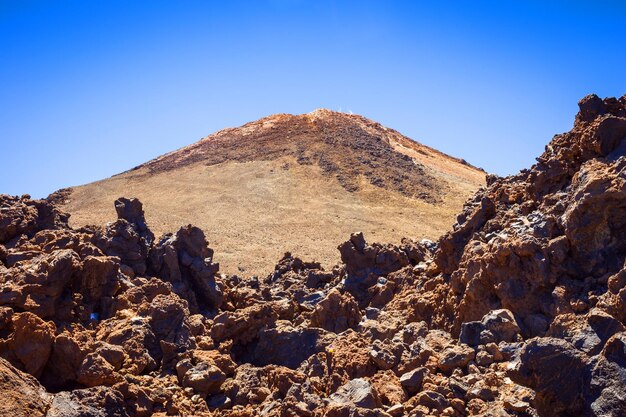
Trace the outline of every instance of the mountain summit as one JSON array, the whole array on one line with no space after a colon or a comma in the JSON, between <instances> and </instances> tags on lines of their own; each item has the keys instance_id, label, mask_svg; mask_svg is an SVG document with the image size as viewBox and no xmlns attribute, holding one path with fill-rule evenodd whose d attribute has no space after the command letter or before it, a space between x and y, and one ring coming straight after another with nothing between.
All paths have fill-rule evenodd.
<instances>
[{"instance_id":1,"label":"mountain summit","mask_svg":"<svg viewBox=\"0 0 626 417\"><path fill-rule=\"evenodd\" d=\"M204 229L210 242L222 256L219 260L226 272L268 273L285 249L330 266L338 261L335 248L351 232L361 230L381 241L395 242L406 236L435 239L449 228L465 200L484 183L485 173L463 161L416 142L365 117L322 109L301 115L277 114L234 128L223 129L195 143L151 160L128 171L104 180L64 190L53 195L71 215L72 226L99 224L117 218L111 202L121 196L140 198L147 207L146 218L156 233L177 229L181 224L192 223Z\"/></svg>"}]
</instances>

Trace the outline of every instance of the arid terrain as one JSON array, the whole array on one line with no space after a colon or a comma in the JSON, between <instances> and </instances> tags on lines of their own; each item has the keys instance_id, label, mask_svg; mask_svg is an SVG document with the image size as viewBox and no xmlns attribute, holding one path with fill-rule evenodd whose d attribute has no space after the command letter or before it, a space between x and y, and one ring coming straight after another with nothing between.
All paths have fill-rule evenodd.
<instances>
[{"instance_id":1,"label":"arid terrain","mask_svg":"<svg viewBox=\"0 0 626 417\"><path fill-rule=\"evenodd\" d=\"M114 221L116 216L111 202L120 197L135 197L144 203L147 221L155 234L159 235L190 223L199 227L205 232L223 272L264 275L272 271L275 261L286 251L320 262L328 268L340 261L336 248L352 231L360 230L378 241L398 243L403 237L436 239L450 227L463 204L485 181L485 173L460 160L413 141L364 117L320 109L305 115L274 115L240 127L222 130L186 147L162 156L122 174L100 181L62 191L59 200L61 209L71 214L70 225L77 227Z\"/></svg>"},{"instance_id":2,"label":"arid terrain","mask_svg":"<svg viewBox=\"0 0 626 417\"><path fill-rule=\"evenodd\" d=\"M601 99L593 94L581 99L572 131L555 136L532 167L506 179L488 175L487 185L466 201L453 226L435 242L407 240L398 245L373 243L378 238L358 233L347 235L337 249L341 261L331 268L289 255L277 260L274 271L262 277L221 273L201 228L179 225L163 238L155 238L139 200L122 198L109 201L118 219L103 226L70 228L67 214L52 201L1 195L0 205L0 415L20 417L146 417L150 416L383 417L485 416L494 417L622 417L626 409L626 97ZM441 190L429 188L426 182L406 187L400 178L395 185L406 193L424 193L423 201L439 201ZM171 160L167 156L137 170L167 171ZM348 188L362 185L344 181Z\"/></svg>"}]
</instances>

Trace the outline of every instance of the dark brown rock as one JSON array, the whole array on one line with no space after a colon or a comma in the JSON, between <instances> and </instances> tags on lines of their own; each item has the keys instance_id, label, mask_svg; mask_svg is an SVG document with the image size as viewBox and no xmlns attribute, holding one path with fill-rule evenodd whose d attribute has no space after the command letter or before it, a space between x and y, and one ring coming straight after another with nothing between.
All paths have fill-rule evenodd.
<instances>
[{"instance_id":1,"label":"dark brown rock","mask_svg":"<svg viewBox=\"0 0 626 417\"><path fill-rule=\"evenodd\" d=\"M342 261L346 266L348 276L353 278L362 280L367 278L372 274L379 276L384 276L405 266L409 265L409 259L406 253L402 249L389 245L385 246L378 244L368 245L365 240L362 231L351 235L350 240L345 242L339 246Z\"/></svg>"},{"instance_id":2,"label":"dark brown rock","mask_svg":"<svg viewBox=\"0 0 626 417\"><path fill-rule=\"evenodd\" d=\"M521 331L517 323L513 314L509 310L503 309L498 310L494 310L485 315L480 322L467 322L462 324L459 338L460 342L473 346L495 342L512 342L517 341L520 336Z\"/></svg>"},{"instance_id":3,"label":"dark brown rock","mask_svg":"<svg viewBox=\"0 0 626 417\"><path fill-rule=\"evenodd\" d=\"M188 301L192 312L196 313L202 310L214 310L220 307L223 300L223 284L215 277L219 269L219 265L212 262L213 251L209 248L203 232L197 228L189 225L181 228L175 235L164 236L155 244L150 253L150 266L153 273L172 283L175 292Z\"/></svg>"},{"instance_id":4,"label":"dark brown rock","mask_svg":"<svg viewBox=\"0 0 626 417\"><path fill-rule=\"evenodd\" d=\"M357 302L354 299L349 293L342 293L336 289L332 289L316 306L311 316L311 326L315 327L319 327L332 332L339 333L350 328L355 328L361 320L361 316Z\"/></svg>"},{"instance_id":5,"label":"dark brown rock","mask_svg":"<svg viewBox=\"0 0 626 417\"><path fill-rule=\"evenodd\" d=\"M586 375L585 365L589 359L566 341L552 338L538 338L530 341L521 351L519 367L510 376L517 382L530 387L536 391L534 405L540 415L547 415L560 416L582 414L584 407L584 390Z\"/></svg>"},{"instance_id":6,"label":"dark brown rock","mask_svg":"<svg viewBox=\"0 0 626 417\"><path fill-rule=\"evenodd\" d=\"M47 417L130 417L125 409L124 399L120 392L111 388L103 387L93 387L95 388L75 390L70 392L62 392L55 395L48 412Z\"/></svg>"},{"instance_id":7,"label":"dark brown rock","mask_svg":"<svg viewBox=\"0 0 626 417\"><path fill-rule=\"evenodd\" d=\"M269 329L262 330L259 334L259 338L254 349L253 356L253 363L262 366L270 364L279 365L294 369L298 368L300 364L313 355L321 351L331 343L331 339L327 337L324 331L316 328L293 328L288 323L282 322L278 322L277 326Z\"/></svg>"},{"instance_id":8,"label":"dark brown rock","mask_svg":"<svg viewBox=\"0 0 626 417\"><path fill-rule=\"evenodd\" d=\"M25 235L31 237L38 231L46 229L53 229L68 228L68 223L69 215L61 212L52 204L44 200L31 200L30 196L14 197L6 195L0 195L0 244L4 244L21 235Z\"/></svg>"},{"instance_id":9,"label":"dark brown rock","mask_svg":"<svg viewBox=\"0 0 626 417\"><path fill-rule=\"evenodd\" d=\"M216 366L205 362L199 362L195 365L189 360L183 360L176 365L176 369L180 383L184 387L189 387L204 398L209 394L217 394L222 384L226 379L226 375Z\"/></svg>"},{"instance_id":10,"label":"dark brown rock","mask_svg":"<svg viewBox=\"0 0 626 417\"><path fill-rule=\"evenodd\" d=\"M0 389L2 393L2 397L0 400L0 415L6 416L23 417L45 417L49 406L52 400L52 396L46 393L42 386L39 384L35 378L16 369L4 359L0 358Z\"/></svg>"},{"instance_id":11,"label":"dark brown rock","mask_svg":"<svg viewBox=\"0 0 626 417\"><path fill-rule=\"evenodd\" d=\"M413 395L421 390L425 375L426 375L426 368L418 368L414 370L406 373L401 376L400 379L402 386L410 395Z\"/></svg>"},{"instance_id":12,"label":"dark brown rock","mask_svg":"<svg viewBox=\"0 0 626 417\"><path fill-rule=\"evenodd\" d=\"M439 360L438 365L439 369L446 373L450 373L458 368L463 368L468 365L469 362L474 359L475 353L473 349L464 345L457 346L454 346L444 349Z\"/></svg>"}]
</instances>

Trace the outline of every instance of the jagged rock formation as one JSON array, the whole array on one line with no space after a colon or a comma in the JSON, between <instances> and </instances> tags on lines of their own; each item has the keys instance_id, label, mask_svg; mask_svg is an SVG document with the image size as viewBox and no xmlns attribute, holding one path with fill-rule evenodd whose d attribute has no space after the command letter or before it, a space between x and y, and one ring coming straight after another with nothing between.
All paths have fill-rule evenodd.
<instances>
[{"instance_id":1,"label":"jagged rock formation","mask_svg":"<svg viewBox=\"0 0 626 417\"><path fill-rule=\"evenodd\" d=\"M264 279L219 274L202 230L189 226L156 240L146 225L141 204L132 198L114 202L120 219L101 228L70 229L66 217L48 201L0 196L0 384L5 395L0 400L0 413L47 416L364 416L621 416L626 414L626 255L625 236L626 98L601 100L591 95L582 100L573 131L555 137L534 167L510 178L490 178L489 185L468 202L452 231L435 243L404 240L401 245L368 244L359 232L338 247L343 262L330 270L287 253Z\"/></svg>"},{"instance_id":2,"label":"jagged rock formation","mask_svg":"<svg viewBox=\"0 0 626 417\"><path fill-rule=\"evenodd\" d=\"M463 203L484 183L485 173L460 160L413 141L364 117L325 110L317 110L309 114L297 115L278 114L235 128L219 131L191 145L154 159L129 171L102 181L57 192L48 198L71 214L71 226L78 227L114 221L116 213L110 203L121 195L134 195L146 205L146 215L153 231L158 234L177 230L181 224L191 223L203 229L212 243L224 272L263 276L271 272L277 259L287 250L318 261L328 268L339 261L336 246L355 230L361 230L383 242L397 242L405 236L435 239L448 230Z\"/></svg>"}]
</instances>

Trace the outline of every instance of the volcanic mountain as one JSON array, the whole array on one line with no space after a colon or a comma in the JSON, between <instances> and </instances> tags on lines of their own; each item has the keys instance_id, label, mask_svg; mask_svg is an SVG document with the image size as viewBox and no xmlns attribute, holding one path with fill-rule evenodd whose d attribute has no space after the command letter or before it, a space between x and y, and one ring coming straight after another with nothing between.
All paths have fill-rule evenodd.
<instances>
[{"instance_id":1,"label":"volcanic mountain","mask_svg":"<svg viewBox=\"0 0 626 417\"><path fill-rule=\"evenodd\" d=\"M25 417L189 417L348 417L624 417L626 411L626 95L618 99L590 95L582 99L571 131L555 136L533 166L507 178L487 177L488 184L467 201L452 228L435 243L406 241L400 245L373 243L355 232L337 247L342 261L330 269L294 256L285 255L265 277L221 274L202 230L187 224L156 240L139 199L119 198L113 202L118 219L105 225L72 229L67 216L51 201L0 194L0 416Z\"/></svg>"},{"instance_id":2,"label":"volcanic mountain","mask_svg":"<svg viewBox=\"0 0 626 417\"><path fill-rule=\"evenodd\" d=\"M156 234L175 230L183 224L192 223L203 229L217 254L223 270L228 273L267 274L286 250L329 266L339 261L336 247L352 232L360 230L380 242L397 242L403 237L436 239L450 227L464 203L485 181L485 173L460 159L454 158L410 139L393 130L361 116L320 109L304 115L276 114L239 127L221 130L193 144L156 158L131 170L100 181L59 191L50 197L71 215L71 225L76 227L116 220L116 213L111 202L122 196L139 198L146 206L146 219Z\"/></svg>"}]
</instances>

